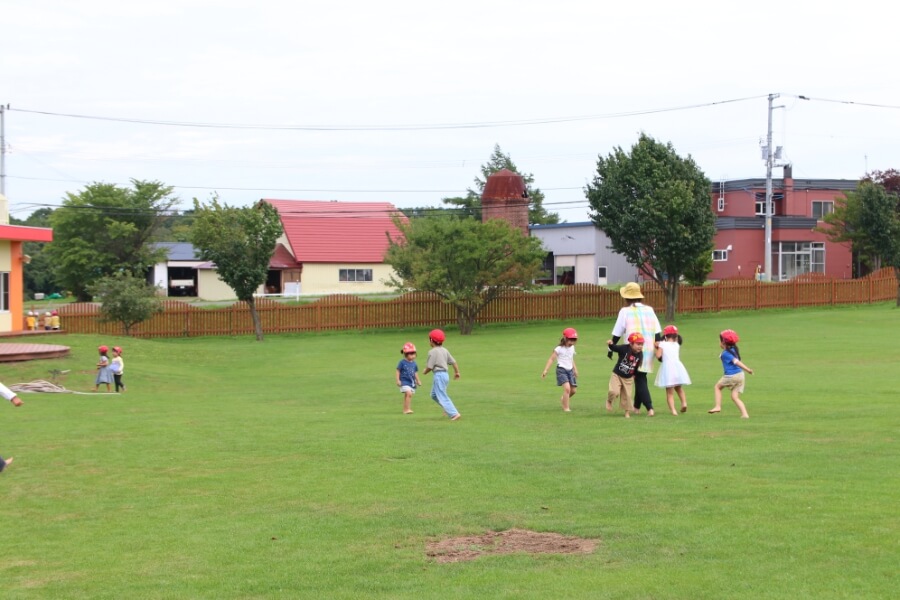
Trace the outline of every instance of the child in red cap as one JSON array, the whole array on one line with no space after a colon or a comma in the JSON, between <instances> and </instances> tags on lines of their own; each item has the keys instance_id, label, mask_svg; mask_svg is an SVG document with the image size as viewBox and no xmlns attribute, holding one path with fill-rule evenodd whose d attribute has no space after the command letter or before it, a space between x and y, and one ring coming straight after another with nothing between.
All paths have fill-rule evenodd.
<instances>
[{"instance_id":1,"label":"child in red cap","mask_svg":"<svg viewBox=\"0 0 900 600\"><path fill-rule=\"evenodd\" d=\"M440 405L451 421L458 421L461 416L448 394L449 376L448 369L451 365L454 370L454 378L459 379L461 375L458 364L449 351L443 345L446 338L445 333L438 328L429 332L429 342L432 347L428 354L426 367L422 374L433 372L433 383L431 393L431 398Z\"/></svg>"},{"instance_id":2,"label":"child in red cap","mask_svg":"<svg viewBox=\"0 0 900 600\"><path fill-rule=\"evenodd\" d=\"M559 345L553 350L542 373L543 379L546 375L553 362L557 361L556 375L557 385L562 387L563 391L560 400L563 412L571 412L570 405L570 399L577 392L577 378L578 372L575 363L575 347L578 337L577 331L573 328L567 328L563 330Z\"/></svg>"},{"instance_id":3,"label":"child in red cap","mask_svg":"<svg viewBox=\"0 0 900 600\"><path fill-rule=\"evenodd\" d=\"M112 373L110 367L110 360L108 356L108 347L104 345L98 347L98 351L100 356L97 365L97 375L96 375L94 392L98 392L100 384L105 384L107 393L111 391L110 385L113 381Z\"/></svg>"},{"instance_id":4,"label":"child in red cap","mask_svg":"<svg viewBox=\"0 0 900 600\"><path fill-rule=\"evenodd\" d=\"M618 397L626 418L630 418L631 414L635 410L633 404L634 378L643 361L643 347L645 341L643 335L637 332L633 332L627 336L628 344L618 345L614 344L612 340L606 340L609 352L615 353L619 356L610 378L606 406L607 411L613 411L613 401ZM648 410L649 417L654 415L653 409Z\"/></svg>"},{"instance_id":5,"label":"child in red cap","mask_svg":"<svg viewBox=\"0 0 900 600\"><path fill-rule=\"evenodd\" d=\"M666 400L671 413L678 416L674 404L674 395L677 394L681 402L681 412L687 412L686 395L683 386L691 384L691 380L685 367L680 359L680 348L684 340L675 325L668 325L663 330L663 340L655 343L655 356L662 363L655 380L655 386L666 389Z\"/></svg>"},{"instance_id":6,"label":"child in red cap","mask_svg":"<svg viewBox=\"0 0 900 600\"><path fill-rule=\"evenodd\" d=\"M115 389L117 393L126 391L126 387L123 382L124 368L124 361L122 357L122 348L118 346L113 348L114 357L111 362L110 368L115 382Z\"/></svg>"},{"instance_id":7,"label":"child in red cap","mask_svg":"<svg viewBox=\"0 0 900 600\"><path fill-rule=\"evenodd\" d=\"M403 410L403 414L412 414L411 403L412 396L415 394L417 387L422 385L418 373L418 367L416 361L417 351L415 346L412 342L408 342L401 348L401 354L405 357L399 361L396 370L396 383L400 390L404 395Z\"/></svg>"},{"instance_id":8,"label":"child in red cap","mask_svg":"<svg viewBox=\"0 0 900 600\"><path fill-rule=\"evenodd\" d=\"M722 401L722 391L725 387L731 390L731 398L741 412L741 418L747 419L749 416L745 406L740 397L744 389L745 371L752 375L753 370L742 363L737 345L739 338L736 332L730 329L720 332L720 346L722 350L720 357L724 371L724 375L715 385L715 407L707 412L711 414L720 413Z\"/></svg>"}]
</instances>

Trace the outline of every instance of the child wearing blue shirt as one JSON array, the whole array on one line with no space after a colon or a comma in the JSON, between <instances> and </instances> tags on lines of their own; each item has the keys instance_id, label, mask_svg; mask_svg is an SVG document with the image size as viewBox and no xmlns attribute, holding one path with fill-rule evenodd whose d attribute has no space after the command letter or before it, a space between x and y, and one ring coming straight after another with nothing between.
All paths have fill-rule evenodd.
<instances>
[{"instance_id":1,"label":"child wearing blue shirt","mask_svg":"<svg viewBox=\"0 0 900 600\"><path fill-rule=\"evenodd\" d=\"M401 354L405 357L398 363L396 370L396 382L401 391L404 395L403 414L409 414L413 413L411 406L411 400L418 386L422 385L418 375L418 368L415 359L417 352L414 344L407 342L401 350Z\"/></svg>"},{"instance_id":2,"label":"child wearing blue shirt","mask_svg":"<svg viewBox=\"0 0 900 600\"><path fill-rule=\"evenodd\" d=\"M737 345L739 338L736 332L730 329L720 332L720 346L723 350L720 357L725 375L715 384L715 407L707 412L713 414L721 412L722 396L722 389L729 388L731 392L731 398L741 412L741 418L748 419L749 415L744 404L740 398L740 393L744 392L745 371L752 375L754 371L741 362L740 355Z\"/></svg>"}]
</instances>

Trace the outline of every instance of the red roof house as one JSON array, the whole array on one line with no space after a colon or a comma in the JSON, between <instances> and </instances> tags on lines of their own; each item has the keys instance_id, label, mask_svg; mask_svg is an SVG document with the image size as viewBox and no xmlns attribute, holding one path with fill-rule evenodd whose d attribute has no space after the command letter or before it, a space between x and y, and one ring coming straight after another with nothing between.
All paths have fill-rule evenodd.
<instances>
[{"instance_id":1,"label":"red roof house","mask_svg":"<svg viewBox=\"0 0 900 600\"><path fill-rule=\"evenodd\" d=\"M384 264L384 256L388 246L388 234L395 240L401 235L391 218L402 214L394 205L384 202L350 202L262 199L277 209L285 232L279 242L285 252L278 248L271 264L273 270L293 259L295 267L283 270L281 283L285 291L297 284L302 293L317 294L380 292L390 289L382 282L392 274L391 266Z\"/></svg>"}]
</instances>

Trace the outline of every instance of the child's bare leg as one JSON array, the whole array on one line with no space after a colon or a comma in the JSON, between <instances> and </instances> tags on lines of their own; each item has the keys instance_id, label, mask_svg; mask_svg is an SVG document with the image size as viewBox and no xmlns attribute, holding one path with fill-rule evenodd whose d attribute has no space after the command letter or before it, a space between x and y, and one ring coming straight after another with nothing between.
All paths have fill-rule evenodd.
<instances>
[{"instance_id":1,"label":"child's bare leg","mask_svg":"<svg viewBox=\"0 0 900 600\"><path fill-rule=\"evenodd\" d=\"M674 389L670 387L666 387L666 401L670 410L672 414L677 416L678 414L674 407Z\"/></svg>"},{"instance_id":2,"label":"child's bare leg","mask_svg":"<svg viewBox=\"0 0 900 600\"><path fill-rule=\"evenodd\" d=\"M737 388L733 388L731 392L731 397L733 401L739 409L741 414L741 418L748 419L749 415L746 409L745 405L740 398Z\"/></svg>"},{"instance_id":3,"label":"child's bare leg","mask_svg":"<svg viewBox=\"0 0 900 600\"><path fill-rule=\"evenodd\" d=\"M707 412L711 413L717 413L721 411L722 397L722 389L718 383L714 387L714 398L715 404L714 408Z\"/></svg>"},{"instance_id":4,"label":"child's bare leg","mask_svg":"<svg viewBox=\"0 0 900 600\"><path fill-rule=\"evenodd\" d=\"M412 395L409 391L404 393L403 414L409 414L413 412L411 409L411 401Z\"/></svg>"},{"instance_id":5,"label":"child's bare leg","mask_svg":"<svg viewBox=\"0 0 900 600\"><path fill-rule=\"evenodd\" d=\"M675 386L675 390L681 402L681 412L686 412L687 410L686 394L684 390L683 386Z\"/></svg>"},{"instance_id":6,"label":"child's bare leg","mask_svg":"<svg viewBox=\"0 0 900 600\"><path fill-rule=\"evenodd\" d=\"M565 383L562 387L563 387L563 391L562 395L560 399L563 411L570 412L570 404L569 400L572 393L572 389L569 383Z\"/></svg>"}]
</instances>

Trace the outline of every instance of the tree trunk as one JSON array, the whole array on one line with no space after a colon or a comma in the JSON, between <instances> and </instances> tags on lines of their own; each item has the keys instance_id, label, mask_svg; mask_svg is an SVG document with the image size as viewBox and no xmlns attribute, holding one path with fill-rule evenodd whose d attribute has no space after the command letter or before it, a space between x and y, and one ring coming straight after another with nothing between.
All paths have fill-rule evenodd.
<instances>
[{"instance_id":1,"label":"tree trunk","mask_svg":"<svg viewBox=\"0 0 900 600\"><path fill-rule=\"evenodd\" d=\"M247 301L255 331L257 341L263 341L264 339L263 331L260 318L255 303L255 299L252 297Z\"/></svg>"},{"instance_id":2,"label":"tree trunk","mask_svg":"<svg viewBox=\"0 0 900 600\"><path fill-rule=\"evenodd\" d=\"M468 314L468 312L459 308L457 310L457 322L459 329L461 335L470 335L474 328L474 318Z\"/></svg>"},{"instance_id":3,"label":"tree trunk","mask_svg":"<svg viewBox=\"0 0 900 600\"><path fill-rule=\"evenodd\" d=\"M663 289L666 297L666 302L665 319L666 323L674 323L677 305L679 287L677 281L673 281L669 279Z\"/></svg>"}]
</instances>

